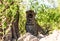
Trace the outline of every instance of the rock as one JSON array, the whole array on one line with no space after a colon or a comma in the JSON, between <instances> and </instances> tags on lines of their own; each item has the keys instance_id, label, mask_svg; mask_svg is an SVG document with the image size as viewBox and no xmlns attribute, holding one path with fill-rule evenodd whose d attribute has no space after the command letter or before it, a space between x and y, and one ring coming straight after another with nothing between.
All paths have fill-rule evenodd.
<instances>
[{"instance_id":1,"label":"rock","mask_svg":"<svg viewBox=\"0 0 60 41\"><path fill-rule=\"evenodd\" d=\"M24 34L23 36L18 39L18 41L60 41L60 30L54 30L53 33L47 36L45 36L41 34L40 33L37 37L32 35L29 33Z\"/></svg>"},{"instance_id":2,"label":"rock","mask_svg":"<svg viewBox=\"0 0 60 41\"><path fill-rule=\"evenodd\" d=\"M26 34L19 38L18 41L39 41L39 39L35 36L31 35L30 33L26 33Z\"/></svg>"},{"instance_id":3,"label":"rock","mask_svg":"<svg viewBox=\"0 0 60 41\"><path fill-rule=\"evenodd\" d=\"M37 37L40 39L46 36L39 33Z\"/></svg>"},{"instance_id":4,"label":"rock","mask_svg":"<svg viewBox=\"0 0 60 41\"><path fill-rule=\"evenodd\" d=\"M39 39L35 38L34 38L29 41L39 41Z\"/></svg>"},{"instance_id":5,"label":"rock","mask_svg":"<svg viewBox=\"0 0 60 41\"><path fill-rule=\"evenodd\" d=\"M39 40L40 41L60 41L60 30L54 30L53 33Z\"/></svg>"}]
</instances>

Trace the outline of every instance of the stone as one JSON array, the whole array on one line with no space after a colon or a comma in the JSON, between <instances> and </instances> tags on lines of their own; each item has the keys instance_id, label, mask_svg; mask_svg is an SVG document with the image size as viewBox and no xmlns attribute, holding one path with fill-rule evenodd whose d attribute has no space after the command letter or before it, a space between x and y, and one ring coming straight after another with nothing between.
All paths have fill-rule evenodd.
<instances>
[{"instance_id":1,"label":"stone","mask_svg":"<svg viewBox=\"0 0 60 41\"><path fill-rule=\"evenodd\" d=\"M19 38L18 41L39 41L39 39L35 36L31 35L30 33L26 33L26 34Z\"/></svg>"},{"instance_id":2,"label":"stone","mask_svg":"<svg viewBox=\"0 0 60 41\"><path fill-rule=\"evenodd\" d=\"M45 37L40 39L39 41L60 41L60 30L54 30L53 33Z\"/></svg>"}]
</instances>

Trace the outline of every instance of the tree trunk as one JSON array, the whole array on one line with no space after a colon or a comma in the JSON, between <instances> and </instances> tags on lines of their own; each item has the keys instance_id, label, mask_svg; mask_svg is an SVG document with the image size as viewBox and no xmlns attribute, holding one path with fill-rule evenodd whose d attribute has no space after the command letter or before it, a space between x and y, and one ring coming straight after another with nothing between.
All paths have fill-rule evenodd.
<instances>
[{"instance_id":1,"label":"tree trunk","mask_svg":"<svg viewBox=\"0 0 60 41\"><path fill-rule=\"evenodd\" d=\"M19 9L18 9L16 14L14 18L16 19L13 20L12 27L12 38L17 39L18 39L20 35L19 30L18 24L19 20ZM18 8L19 8L19 7L18 6Z\"/></svg>"}]
</instances>

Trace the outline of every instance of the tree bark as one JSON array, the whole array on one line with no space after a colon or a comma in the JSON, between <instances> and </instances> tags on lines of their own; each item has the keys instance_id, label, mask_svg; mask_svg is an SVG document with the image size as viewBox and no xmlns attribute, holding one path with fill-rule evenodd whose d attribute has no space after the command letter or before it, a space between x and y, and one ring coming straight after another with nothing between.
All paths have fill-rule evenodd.
<instances>
[{"instance_id":1,"label":"tree bark","mask_svg":"<svg viewBox=\"0 0 60 41\"><path fill-rule=\"evenodd\" d=\"M12 23L12 38L17 39L19 38L20 34L19 32L18 22L19 22L19 9L17 11L16 15L15 15L15 19L13 20L13 23ZM19 7L18 7L19 8Z\"/></svg>"}]
</instances>

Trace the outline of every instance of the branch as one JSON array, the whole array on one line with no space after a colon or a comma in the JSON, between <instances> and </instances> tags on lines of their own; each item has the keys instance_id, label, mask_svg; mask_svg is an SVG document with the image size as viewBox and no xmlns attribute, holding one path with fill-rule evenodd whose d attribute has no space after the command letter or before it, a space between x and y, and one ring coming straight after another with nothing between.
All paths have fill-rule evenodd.
<instances>
[{"instance_id":1,"label":"branch","mask_svg":"<svg viewBox=\"0 0 60 41\"><path fill-rule=\"evenodd\" d=\"M5 10L11 7L8 5L6 5L5 8L1 13L7 11ZM11 2L10 5L13 5L14 3L15 2Z\"/></svg>"}]
</instances>

